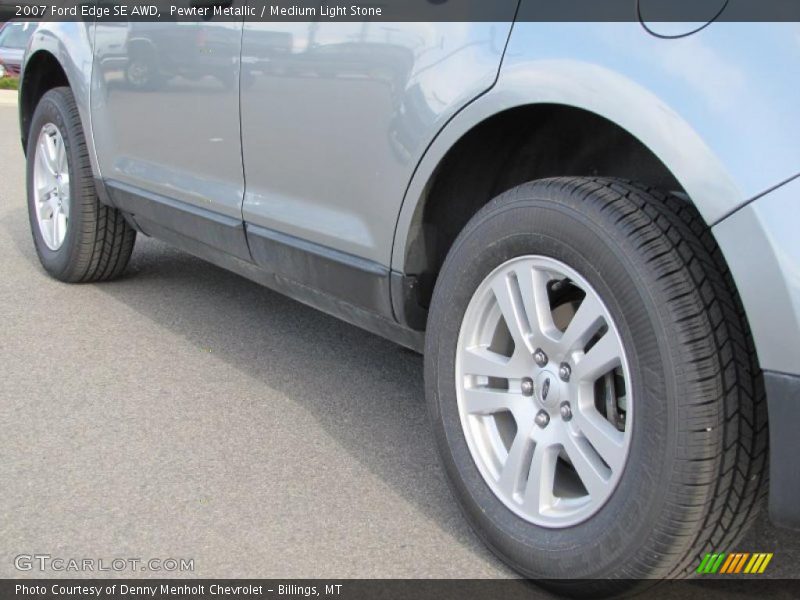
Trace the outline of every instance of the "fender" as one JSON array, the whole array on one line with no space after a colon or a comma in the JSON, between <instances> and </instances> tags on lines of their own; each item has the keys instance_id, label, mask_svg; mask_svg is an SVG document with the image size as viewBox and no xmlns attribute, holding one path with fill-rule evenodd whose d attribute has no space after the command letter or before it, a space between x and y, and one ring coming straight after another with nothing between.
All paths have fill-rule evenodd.
<instances>
[{"instance_id":1,"label":"fender","mask_svg":"<svg viewBox=\"0 0 800 600\"><path fill-rule=\"evenodd\" d=\"M667 41L648 34L639 23L516 23L498 80L493 88L467 106L446 125L426 151L412 177L399 214L392 257L392 270L404 272L407 245L418 207L423 204L426 188L442 159L463 135L485 120L510 108L547 103L583 109L604 117L629 132L651 150L673 174L709 225L715 224L749 201L800 172L800 147L795 143L800 133L799 93L790 77L800 60L797 24L716 23L692 37ZM747 36L749 47L759 49L757 56L742 49L741 38Z\"/></svg>"},{"instance_id":2,"label":"fender","mask_svg":"<svg viewBox=\"0 0 800 600\"><path fill-rule=\"evenodd\" d=\"M83 127L91 164L94 176L99 179L100 173L93 140L90 106L91 81L93 60L94 22L41 22L32 36L23 63L20 81L20 120L22 133L22 100L26 92L25 85L27 68L42 52L51 55L60 65L66 76L75 98Z\"/></svg>"}]
</instances>

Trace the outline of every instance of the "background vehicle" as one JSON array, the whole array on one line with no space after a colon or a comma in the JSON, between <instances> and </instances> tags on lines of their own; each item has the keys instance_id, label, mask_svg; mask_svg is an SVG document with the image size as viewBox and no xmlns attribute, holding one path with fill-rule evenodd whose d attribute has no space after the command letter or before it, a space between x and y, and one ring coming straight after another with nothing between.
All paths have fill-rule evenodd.
<instances>
[{"instance_id":1,"label":"background vehicle","mask_svg":"<svg viewBox=\"0 0 800 600\"><path fill-rule=\"evenodd\" d=\"M103 46L105 55L99 65L107 73L121 73L122 77L119 83L134 89L148 90L168 85L178 77L195 82L207 76L211 76L224 86L231 86L236 68L231 59L239 43L234 29L220 29L204 27L202 23L189 22L176 24L167 31L157 24L145 22L133 23L108 23L101 35L108 40Z\"/></svg>"},{"instance_id":2,"label":"background vehicle","mask_svg":"<svg viewBox=\"0 0 800 600\"><path fill-rule=\"evenodd\" d=\"M4 67L5 74L9 76L19 76L24 52L30 37L35 28L35 24L26 22L9 22L4 24L0 30L0 62Z\"/></svg>"},{"instance_id":3,"label":"background vehicle","mask_svg":"<svg viewBox=\"0 0 800 600\"><path fill-rule=\"evenodd\" d=\"M797 193L800 167L798 90L790 76L800 56L796 24L715 24L690 37L672 40L654 37L637 22L596 24L518 22L510 27L518 2L508 1L506 20L495 23L318 24L198 22L196 68L199 73L230 63L232 86L180 78L145 87L124 85L128 30L113 24L48 23L35 35L25 62L20 98L21 128L28 158L29 213L36 248L45 270L65 282L108 280L123 273L138 232L153 236L425 354L426 390L442 459L465 515L493 551L522 573L568 591L581 587L552 580L607 577L606 592L647 584L636 580L691 575L704 552L728 550L755 517L768 490L774 520L798 527L800 476L793 464L800 421L800 297ZM313 69L267 68L278 54L305 56ZM213 39L241 40L203 53ZM162 36L178 25L151 24Z\"/></svg>"}]
</instances>

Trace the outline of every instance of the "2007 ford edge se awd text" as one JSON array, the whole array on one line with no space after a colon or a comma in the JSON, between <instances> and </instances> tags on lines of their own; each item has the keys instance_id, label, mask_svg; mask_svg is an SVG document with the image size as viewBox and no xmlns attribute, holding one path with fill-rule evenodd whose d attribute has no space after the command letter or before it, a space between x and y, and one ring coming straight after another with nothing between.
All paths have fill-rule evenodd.
<instances>
[{"instance_id":1,"label":"2007 ford edge se awd text","mask_svg":"<svg viewBox=\"0 0 800 600\"><path fill-rule=\"evenodd\" d=\"M772 519L783 526L800 526L800 191L800 91L794 75L800 60L797 23L718 23L678 40L657 36L638 23L543 23L514 20L518 0L501 0L508 19L490 23L400 23L387 30L372 23L233 22L210 19L193 23L41 23L29 42L20 82L20 123L27 160L28 207L35 246L45 270L63 282L98 282L123 274L138 233L157 238L419 352L425 356L425 388L437 444L455 496L478 535L513 568L563 591L580 590L576 578L608 579L592 588L619 592L657 578L689 576L705 552L724 552L737 542L768 496Z\"/></svg>"}]
</instances>

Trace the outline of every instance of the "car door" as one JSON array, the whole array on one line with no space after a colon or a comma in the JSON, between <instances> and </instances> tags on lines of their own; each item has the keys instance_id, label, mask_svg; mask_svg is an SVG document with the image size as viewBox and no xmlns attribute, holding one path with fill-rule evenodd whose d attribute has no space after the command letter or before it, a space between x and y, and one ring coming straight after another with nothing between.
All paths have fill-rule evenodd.
<instances>
[{"instance_id":1,"label":"car door","mask_svg":"<svg viewBox=\"0 0 800 600\"><path fill-rule=\"evenodd\" d=\"M499 0L508 9L506 23L398 23L374 22L246 23L243 34L242 137L247 186L243 208L250 246L256 262L351 303L389 315L388 280L392 240L403 196L417 161L440 128L459 109L495 82L517 1Z\"/></svg>"},{"instance_id":2,"label":"car door","mask_svg":"<svg viewBox=\"0 0 800 600\"><path fill-rule=\"evenodd\" d=\"M198 240L211 247L249 260L241 218L244 184L241 154L239 97L241 35L243 23L210 18L202 21L170 23L160 22L96 23L91 100L93 129L101 173L113 200L119 207L133 214L140 227L164 238L174 234ZM189 7L190 1L175 3Z\"/></svg>"}]
</instances>

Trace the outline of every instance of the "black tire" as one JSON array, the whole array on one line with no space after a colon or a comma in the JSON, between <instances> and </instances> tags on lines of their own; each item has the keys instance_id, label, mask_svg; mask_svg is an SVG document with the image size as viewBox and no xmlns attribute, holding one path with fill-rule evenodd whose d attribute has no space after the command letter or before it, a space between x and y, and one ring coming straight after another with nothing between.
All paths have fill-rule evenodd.
<instances>
[{"instance_id":1,"label":"black tire","mask_svg":"<svg viewBox=\"0 0 800 600\"><path fill-rule=\"evenodd\" d=\"M27 187L29 219L35 247L42 265L51 276L65 282L92 282L116 278L123 272L129 261L137 235L119 211L100 202L96 189L78 109L71 91L67 86L49 90L39 102L33 115L27 146ZM56 250L51 250L44 241L37 221L33 185L36 146L41 131L48 122L54 124L62 134L68 162L70 199L69 219L64 243Z\"/></svg>"},{"instance_id":2,"label":"black tire","mask_svg":"<svg viewBox=\"0 0 800 600\"><path fill-rule=\"evenodd\" d=\"M522 574L566 593L618 593L651 584L644 579L690 576L705 553L730 550L756 516L766 491L767 451L766 406L762 380L745 317L723 257L697 211L685 200L626 182L605 179L563 178L527 183L499 196L477 213L455 242L437 280L429 316L425 358L426 391L437 444L452 487L471 526L497 555ZM629 358L635 408L630 455L617 488L602 509L583 523L562 529L544 529L520 518L503 505L485 483L470 454L459 418L455 387L455 353L462 318L476 288L498 265L521 255L542 255L562 261L580 273L603 298L616 322ZM604 579L606 583L582 586L575 578Z\"/></svg>"}]
</instances>

